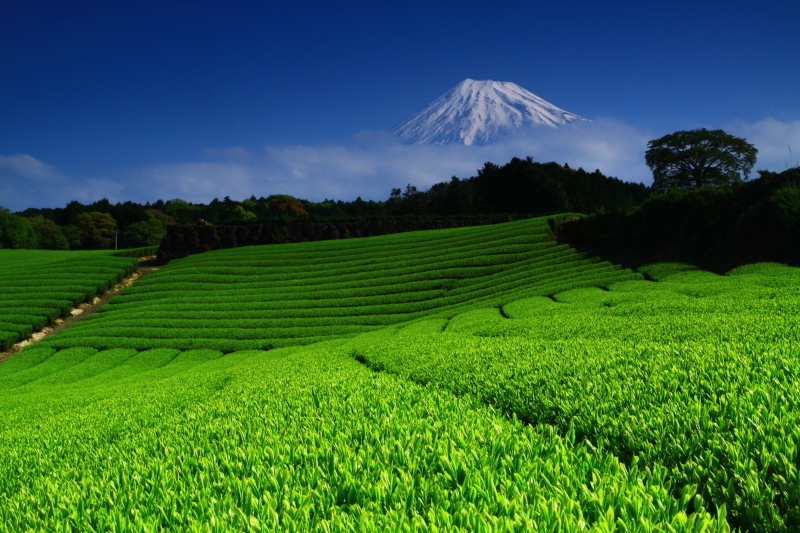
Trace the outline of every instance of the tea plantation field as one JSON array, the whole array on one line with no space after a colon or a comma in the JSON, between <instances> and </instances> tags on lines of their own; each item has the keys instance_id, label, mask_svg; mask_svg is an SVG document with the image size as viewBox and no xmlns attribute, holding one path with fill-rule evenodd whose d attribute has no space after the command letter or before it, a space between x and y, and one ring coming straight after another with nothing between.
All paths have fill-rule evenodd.
<instances>
[{"instance_id":1,"label":"tea plantation field","mask_svg":"<svg viewBox=\"0 0 800 533\"><path fill-rule=\"evenodd\" d=\"M222 250L175 261L142 279L83 322L26 349L0 366L0 531L553 531L640 532L797 531L800 526L800 368L797 339L800 307L800 270L774 264L749 265L720 276L681 264L658 264L631 273L552 242L544 218L492 226L411 233L373 238Z\"/></svg>"},{"instance_id":2,"label":"tea plantation field","mask_svg":"<svg viewBox=\"0 0 800 533\"><path fill-rule=\"evenodd\" d=\"M103 292L135 270L137 262L136 257L120 257L111 255L112 252L74 252L26 250L0 250L0 352L46 326L59 317L66 317L74 306L91 300L99 293Z\"/></svg>"},{"instance_id":3,"label":"tea plantation field","mask_svg":"<svg viewBox=\"0 0 800 533\"><path fill-rule=\"evenodd\" d=\"M222 250L187 257L147 276L85 321L42 344L53 347L216 349L225 352L247 349L266 349L344 338L425 317L446 316L477 306L499 306L525 296L549 294L576 287L588 287L619 280L642 279L642 275L578 254L570 247L553 243L545 218L491 226L396 234L384 237Z\"/></svg>"}]
</instances>

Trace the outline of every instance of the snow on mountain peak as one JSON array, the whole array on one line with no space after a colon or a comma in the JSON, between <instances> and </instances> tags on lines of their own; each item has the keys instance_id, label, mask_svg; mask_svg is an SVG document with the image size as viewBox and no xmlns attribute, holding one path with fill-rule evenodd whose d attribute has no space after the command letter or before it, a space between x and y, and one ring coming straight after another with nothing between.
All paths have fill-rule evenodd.
<instances>
[{"instance_id":1,"label":"snow on mountain peak","mask_svg":"<svg viewBox=\"0 0 800 533\"><path fill-rule=\"evenodd\" d=\"M512 82L500 82L489 80L473 80L468 78L404 121L390 130L404 142L410 144L448 144L483 145L496 143L505 137L517 134L532 126L546 126L555 127L576 121L589 121L584 118L556 107Z\"/></svg>"}]
</instances>

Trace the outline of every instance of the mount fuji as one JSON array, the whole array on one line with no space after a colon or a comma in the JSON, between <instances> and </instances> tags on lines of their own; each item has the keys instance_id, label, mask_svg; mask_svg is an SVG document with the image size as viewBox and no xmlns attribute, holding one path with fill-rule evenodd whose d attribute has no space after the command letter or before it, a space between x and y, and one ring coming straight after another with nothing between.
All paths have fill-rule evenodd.
<instances>
[{"instance_id":1,"label":"mount fuji","mask_svg":"<svg viewBox=\"0 0 800 533\"><path fill-rule=\"evenodd\" d=\"M409 144L430 144L437 145L450 144L481 145L494 144L505 138L522 134L534 127L541 126L557 127L572 122L591 122L580 116L560 109L514 83L466 79L421 110L395 126L391 131L403 142Z\"/></svg>"}]
</instances>

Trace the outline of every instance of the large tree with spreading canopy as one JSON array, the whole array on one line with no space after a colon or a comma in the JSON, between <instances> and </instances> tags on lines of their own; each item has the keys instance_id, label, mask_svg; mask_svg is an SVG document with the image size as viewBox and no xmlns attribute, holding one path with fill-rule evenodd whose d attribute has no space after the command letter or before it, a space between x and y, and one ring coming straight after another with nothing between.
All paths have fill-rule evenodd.
<instances>
[{"instance_id":1,"label":"large tree with spreading canopy","mask_svg":"<svg viewBox=\"0 0 800 533\"><path fill-rule=\"evenodd\" d=\"M649 141L645 159L653 174L653 189L663 192L675 187L682 189L691 189L709 185L718 187L748 180L751 169L756 161L757 149L743 139L728 134L721 130L709 130L702 128L688 131L678 131L655 140Z\"/></svg>"}]
</instances>

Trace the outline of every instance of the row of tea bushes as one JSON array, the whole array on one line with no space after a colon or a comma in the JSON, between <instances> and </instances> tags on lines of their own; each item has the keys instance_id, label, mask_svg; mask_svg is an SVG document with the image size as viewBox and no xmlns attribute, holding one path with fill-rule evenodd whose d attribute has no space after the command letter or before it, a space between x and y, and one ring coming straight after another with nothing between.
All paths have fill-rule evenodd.
<instances>
[{"instance_id":1,"label":"row of tea bushes","mask_svg":"<svg viewBox=\"0 0 800 533\"><path fill-rule=\"evenodd\" d=\"M597 286L625 279L643 279L642 275L580 254L568 247L552 242L546 218L486 226L399 234L373 238L239 248L214 251L174 261L137 282L89 318L43 343L56 348L87 346L95 348L167 348L188 349L205 347L225 351L275 348L342 338L430 316L450 315L490 301L508 302L526 295L544 294L576 287Z\"/></svg>"},{"instance_id":2,"label":"row of tea bushes","mask_svg":"<svg viewBox=\"0 0 800 533\"><path fill-rule=\"evenodd\" d=\"M679 488L669 485L667 469L641 464L626 466L608 451L546 427L536 428L505 419L499 412L469 397L457 398L445 390L421 386L389 374L373 372L350 357L348 342L335 341L306 347L226 354L209 350L97 350L75 348L54 353L44 346L24 351L15 367L0 364L0 444L0 531L220 531L350 532L355 531L552 532L666 531L684 533L730 531L723 517L711 518L691 486Z\"/></svg>"},{"instance_id":3,"label":"row of tea bushes","mask_svg":"<svg viewBox=\"0 0 800 533\"><path fill-rule=\"evenodd\" d=\"M663 466L673 487L697 486L707 509L726 507L729 523L746 531L794 531L800 520L800 323L800 269L772 264L748 265L721 276L684 265L661 264L650 267L660 281L624 281L607 287L571 290L548 297L530 297L503 306L471 310L446 321L420 321L413 333L381 332L360 337L352 355L374 369L391 372L415 381L476 397L510 415L534 425L547 425L612 451L622 462Z\"/></svg>"},{"instance_id":4,"label":"row of tea bushes","mask_svg":"<svg viewBox=\"0 0 800 533\"><path fill-rule=\"evenodd\" d=\"M24 250L0 250L0 351L6 350L15 343L30 336L34 332L44 327L59 317L68 316L72 308L95 297L134 271L138 261L134 258L116 257L107 252Z\"/></svg>"}]
</instances>

